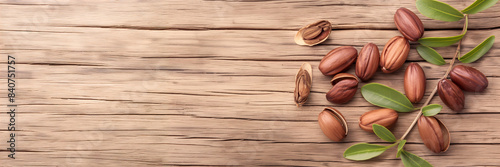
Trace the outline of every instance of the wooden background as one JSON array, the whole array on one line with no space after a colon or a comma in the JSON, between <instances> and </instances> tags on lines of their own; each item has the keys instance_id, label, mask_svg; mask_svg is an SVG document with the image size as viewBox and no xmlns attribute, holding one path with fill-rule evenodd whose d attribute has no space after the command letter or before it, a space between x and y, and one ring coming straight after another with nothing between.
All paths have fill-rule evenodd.
<instances>
[{"instance_id":1,"label":"wooden background","mask_svg":"<svg viewBox=\"0 0 500 167\"><path fill-rule=\"evenodd\" d=\"M396 150L392 148L378 158L363 162L354 162L342 158L343 151L351 145L361 142L387 144L374 135L363 131L357 126L359 116L365 112L378 108L365 101L358 92L350 103L342 105L330 104L325 98L331 77L321 75L317 67L321 59L328 51L343 45L351 45L359 49L368 42L378 44L380 51L390 38L399 34L393 22L393 14L400 7L407 7L421 17L426 29L425 36L452 36L460 33L463 22L444 22L428 19L417 12L414 1L396 0L336 0L314 1L288 0L261 1L257 0L201 1L197 0L137 1L62 0L28 1L0 0L0 34L1 78L6 79L6 60L8 54L16 56L17 78L17 151L15 160L8 159L7 143L1 141L0 152L1 166L151 166L155 165L194 166L254 166L402 166L400 159L395 158ZM416 128L408 137L406 149L422 157L435 166L500 166L500 76L500 40L497 39L492 49L482 59L470 65L482 71L488 78L490 85L484 93L466 93L465 109L458 114L446 107L438 117L451 129L452 143L447 153L435 154L424 146ZM467 52L490 35L500 36L500 4L470 17L469 29L461 52ZM323 135L317 122L318 113L326 106L332 106L341 111L348 120L350 133L342 142L332 142ZM334 29L326 43L313 47L297 46L292 39L300 27L320 19L327 19L333 23ZM314 68L312 95L304 107L297 108L293 101L294 76L303 62L310 62ZM418 57L413 43L408 62L417 62L423 67L429 80L425 99L448 67L429 64ZM403 68L392 74L377 73L371 82L383 83L401 91L405 64ZM394 132L397 137L401 136L415 116L415 112L401 114ZM0 92L1 109L0 124L6 128L8 122L6 81ZM463 9L474 0L445 0L456 8ZM436 49L449 61L453 54L455 46ZM2 127L0 133L0 141L8 140L8 131ZM443 104L437 95L431 103ZM355 73L353 68L347 72Z\"/></svg>"}]
</instances>

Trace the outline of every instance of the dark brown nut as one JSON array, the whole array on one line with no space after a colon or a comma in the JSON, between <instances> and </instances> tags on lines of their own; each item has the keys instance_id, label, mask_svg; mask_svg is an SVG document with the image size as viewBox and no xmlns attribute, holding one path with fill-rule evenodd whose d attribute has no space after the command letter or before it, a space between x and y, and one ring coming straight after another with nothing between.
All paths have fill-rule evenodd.
<instances>
[{"instance_id":1,"label":"dark brown nut","mask_svg":"<svg viewBox=\"0 0 500 167\"><path fill-rule=\"evenodd\" d=\"M423 24L417 15L411 11L406 8L402 7L395 12L394 19L396 25L398 29L405 38L411 41L416 41L422 37L424 33L424 28Z\"/></svg>"},{"instance_id":2,"label":"dark brown nut","mask_svg":"<svg viewBox=\"0 0 500 167\"><path fill-rule=\"evenodd\" d=\"M418 63L410 63L405 72L404 81L404 85L405 93L409 100L413 103L417 103L421 101L424 95L426 87L426 79L424 71Z\"/></svg>"},{"instance_id":3,"label":"dark brown nut","mask_svg":"<svg viewBox=\"0 0 500 167\"><path fill-rule=\"evenodd\" d=\"M333 86L330 90L326 95L327 100L333 103L346 103L352 99L352 98L355 94L358 88L358 84L359 82L357 78L354 75L346 73L340 73L335 76L331 81L331 82Z\"/></svg>"},{"instance_id":4,"label":"dark brown nut","mask_svg":"<svg viewBox=\"0 0 500 167\"><path fill-rule=\"evenodd\" d=\"M321 20L306 26L300 29L295 36L294 40L298 45L302 45L313 46L323 42L329 37L332 28L332 24L328 21L324 20Z\"/></svg>"},{"instance_id":5,"label":"dark brown nut","mask_svg":"<svg viewBox=\"0 0 500 167\"><path fill-rule=\"evenodd\" d=\"M363 81L367 81L373 77L378 68L380 57L379 51L378 47L374 44L372 43L368 43L363 47L359 53L356 63L356 67L355 72L358 77L359 78Z\"/></svg>"},{"instance_id":6,"label":"dark brown nut","mask_svg":"<svg viewBox=\"0 0 500 167\"><path fill-rule=\"evenodd\" d=\"M337 110L331 107L327 107L319 114L318 118L318 122L323 133L330 139L334 141L340 141L347 136L348 132L348 129L347 122L341 113Z\"/></svg>"},{"instance_id":7,"label":"dark brown nut","mask_svg":"<svg viewBox=\"0 0 500 167\"><path fill-rule=\"evenodd\" d=\"M444 103L451 109L455 111L459 111L463 109L464 107L465 97L462 90L456 85L451 81L447 79L443 79L438 82L438 92L439 96L443 102Z\"/></svg>"},{"instance_id":8,"label":"dark brown nut","mask_svg":"<svg viewBox=\"0 0 500 167\"><path fill-rule=\"evenodd\" d=\"M450 75L451 80L458 86L464 90L466 91L475 92L481 92L485 90L488 86L488 81L486 77L483 73L476 69L472 67L461 65L457 65L451 70Z\"/></svg>"},{"instance_id":9,"label":"dark brown nut","mask_svg":"<svg viewBox=\"0 0 500 167\"><path fill-rule=\"evenodd\" d=\"M358 54L356 49L354 47L350 46L342 46L332 50L326 55L323 57L318 67L321 72L325 75L334 75L342 71L347 70L354 61L355 61Z\"/></svg>"},{"instance_id":10,"label":"dark brown nut","mask_svg":"<svg viewBox=\"0 0 500 167\"><path fill-rule=\"evenodd\" d=\"M402 67L407 58L410 48L409 42L403 37L401 36L395 36L387 42L382 52L380 60L380 66L382 67L382 71L385 73L391 73L397 70Z\"/></svg>"},{"instance_id":11,"label":"dark brown nut","mask_svg":"<svg viewBox=\"0 0 500 167\"><path fill-rule=\"evenodd\" d=\"M427 148L436 153L445 152L449 148L451 139L450 134L446 126L438 119L432 116L431 117L421 116L418 121L418 127L420 136Z\"/></svg>"},{"instance_id":12,"label":"dark brown nut","mask_svg":"<svg viewBox=\"0 0 500 167\"><path fill-rule=\"evenodd\" d=\"M295 81L294 99L297 106L302 106L307 100L309 96L312 85L312 68L310 64L308 63L303 63L296 76Z\"/></svg>"},{"instance_id":13,"label":"dark brown nut","mask_svg":"<svg viewBox=\"0 0 500 167\"><path fill-rule=\"evenodd\" d=\"M397 121L398 117L398 113L394 110L385 108L387 109L378 109L366 112L360 118L359 123L359 127L364 130L368 132L373 132L372 124L378 124L383 126L387 128L391 128Z\"/></svg>"}]
</instances>

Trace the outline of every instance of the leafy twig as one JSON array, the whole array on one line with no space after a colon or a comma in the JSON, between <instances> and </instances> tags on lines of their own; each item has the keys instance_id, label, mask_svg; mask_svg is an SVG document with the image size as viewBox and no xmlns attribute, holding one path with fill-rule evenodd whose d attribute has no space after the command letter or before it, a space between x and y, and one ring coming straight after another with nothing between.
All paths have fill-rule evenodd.
<instances>
[{"instance_id":1,"label":"leafy twig","mask_svg":"<svg viewBox=\"0 0 500 167\"><path fill-rule=\"evenodd\" d=\"M460 53L461 44L463 39L462 37L458 43L458 44L455 55L454 56L451 61L446 73L445 74L441 79L446 79L448 76L453 66L456 59ZM406 137L413 128L422 114L423 107L421 107L421 108L417 115L410 126L409 127L406 131L405 134L399 139L402 140L406 138ZM437 83L436 85L426 101L422 106L427 106L430 102L436 93L437 91ZM465 22L463 28L462 33L466 32L468 25L468 16L469 15L465 14Z\"/></svg>"}]
</instances>

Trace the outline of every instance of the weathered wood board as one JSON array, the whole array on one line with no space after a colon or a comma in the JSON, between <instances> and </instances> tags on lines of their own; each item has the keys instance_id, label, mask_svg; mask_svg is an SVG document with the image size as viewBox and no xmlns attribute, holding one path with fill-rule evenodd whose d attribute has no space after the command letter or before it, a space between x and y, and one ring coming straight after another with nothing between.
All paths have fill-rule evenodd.
<instances>
[{"instance_id":1,"label":"weathered wood board","mask_svg":"<svg viewBox=\"0 0 500 167\"><path fill-rule=\"evenodd\" d=\"M16 160L8 158L8 143L2 142L0 154L1 166L240 166L402 166L393 148L374 160L362 162L349 161L342 157L343 151L351 145L360 142L385 143L374 135L362 131L357 125L360 114L378 108L365 101L358 92L348 104L338 105L329 103L324 96L330 88L330 77L324 76L317 69L320 60L329 50L342 45L352 45L358 49L368 42L373 42L381 49L390 38L399 34L393 22L393 13L400 7L406 7L415 12L422 19L426 29L425 36L452 36L460 33L463 22L444 22L431 20L417 12L414 1L391 0L287 1L281 0L269 1L247 0L225 1L172 0L168 1L130 1L108 2L95 0L81 1L59 0L35 1L0 0L0 34L1 78L7 80L7 55L16 56L16 105ZM492 49L482 59L470 65L482 71L487 77L490 84L486 91L481 93L466 93L465 109L457 114L446 107L438 117L451 129L452 143L448 152L439 154L432 153L424 146L416 129L408 137L406 149L424 158L436 166L500 166L500 76L500 41L496 40ZM500 4L470 17L470 28L462 46L462 52L467 52L490 35L500 36ZM326 106L333 106L342 112L348 121L350 133L342 142L331 142L322 133L317 123L317 115ZM313 47L297 46L292 39L301 26L320 19L330 20L335 27L326 43ZM313 93L304 107L297 108L293 102L294 76L303 61L313 64ZM422 60L415 50L416 44L412 44L408 62L419 62L428 77L426 99L439 78L445 73L447 67L433 65ZM392 74L384 74L379 70L372 81L385 84L403 92L403 73L402 69ZM9 124L7 88L0 89L0 126ZM403 113L393 131L396 136L401 136L417 113ZM444 0L459 9L464 8L474 0ZM437 49L449 62L454 52L454 46ZM2 141L9 140L10 131L1 126L0 137ZM443 104L437 96L431 103ZM355 73L353 67L347 72Z\"/></svg>"}]
</instances>

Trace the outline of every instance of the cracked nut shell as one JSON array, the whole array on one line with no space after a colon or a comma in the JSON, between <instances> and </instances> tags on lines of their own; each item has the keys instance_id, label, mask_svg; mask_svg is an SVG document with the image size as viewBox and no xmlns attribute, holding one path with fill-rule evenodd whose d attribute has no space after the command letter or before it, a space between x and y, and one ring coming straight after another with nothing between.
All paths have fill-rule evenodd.
<instances>
[{"instance_id":1,"label":"cracked nut shell","mask_svg":"<svg viewBox=\"0 0 500 167\"><path fill-rule=\"evenodd\" d=\"M346 73L342 73L335 75L335 77L331 80L331 84L334 86L327 92L326 96L327 100L333 103L337 103L339 104L346 103L352 99L352 98L355 94L358 88L358 84L359 82L357 78L354 75Z\"/></svg>"},{"instance_id":2,"label":"cracked nut shell","mask_svg":"<svg viewBox=\"0 0 500 167\"><path fill-rule=\"evenodd\" d=\"M295 82L294 99L297 106L302 106L307 100L310 94L310 92L312 85L312 68L310 64L308 63L303 63L297 74L296 73Z\"/></svg>"},{"instance_id":3,"label":"cracked nut shell","mask_svg":"<svg viewBox=\"0 0 500 167\"><path fill-rule=\"evenodd\" d=\"M331 107L327 107L319 114L318 118L318 122L323 133L330 139L334 141L340 141L347 136L348 132L348 129L347 122L341 113L337 110Z\"/></svg>"},{"instance_id":4,"label":"cracked nut shell","mask_svg":"<svg viewBox=\"0 0 500 167\"><path fill-rule=\"evenodd\" d=\"M422 140L427 148L432 151L436 153L445 152L449 148L451 139L450 134L446 126L438 119L432 116L430 117L425 116L421 116L418 121L418 129Z\"/></svg>"},{"instance_id":5,"label":"cracked nut shell","mask_svg":"<svg viewBox=\"0 0 500 167\"><path fill-rule=\"evenodd\" d=\"M329 21L325 20L321 20L314 23L308 25L300 29L295 36L294 40L298 45L302 45L313 46L323 42L329 37L332 28L332 24Z\"/></svg>"}]
</instances>

